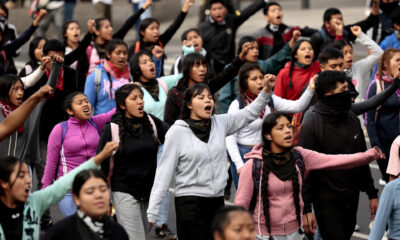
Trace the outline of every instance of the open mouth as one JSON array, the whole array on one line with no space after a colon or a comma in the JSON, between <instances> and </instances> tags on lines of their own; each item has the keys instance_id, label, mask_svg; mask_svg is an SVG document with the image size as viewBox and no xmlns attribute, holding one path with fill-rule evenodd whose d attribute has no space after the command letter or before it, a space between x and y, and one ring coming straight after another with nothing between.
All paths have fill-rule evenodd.
<instances>
[{"instance_id":1,"label":"open mouth","mask_svg":"<svg viewBox=\"0 0 400 240\"><path fill-rule=\"evenodd\" d=\"M21 97L20 97L16 98L16 99L18 103L22 103L23 98Z\"/></svg>"},{"instance_id":2,"label":"open mouth","mask_svg":"<svg viewBox=\"0 0 400 240\"><path fill-rule=\"evenodd\" d=\"M288 135L290 136L286 136L284 139L287 141L291 141L292 140L292 136Z\"/></svg>"},{"instance_id":3,"label":"open mouth","mask_svg":"<svg viewBox=\"0 0 400 240\"><path fill-rule=\"evenodd\" d=\"M305 58L307 60L311 60L311 55L306 55Z\"/></svg>"},{"instance_id":4,"label":"open mouth","mask_svg":"<svg viewBox=\"0 0 400 240\"><path fill-rule=\"evenodd\" d=\"M30 193L30 187L26 187L28 188L25 188L25 193L28 197Z\"/></svg>"},{"instance_id":5,"label":"open mouth","mask_svg":"<svg viewBox=\"0 0 400 240\"><path fill-rule=\"evenodd\" d=\"M85 114L90 114L90 109L88 108L84 108L83 111Z\"/></svg>"},{"instance_id":6,"label":"open mouth","mask_svg":"<svg viewBox=\"0 0 400 240\"><path fill-rule=\"evenodd\" d=\"M263 90L263 86L261 86L258 88L258 92L261 92Z\"/></svg>"},{"instance_id":7,"label":"open mouth","mask_svg":"<svg viewBox=\"0 0 400 240\"><path fill-rule=\"evenodd\" d=\"M206 113L211 114L212 112L212 106L210 105L206 105L205 108Z\"/></svg>"},{"instance_id":8,"label":"open mouth","mask_svg":"<svg viewBox=\"0 0 400 240\"><path fill-rule=\"evenodd\" d=\"M152 73L155 73L155 68L153 67L151 68L150 69L149 71Z\"/></svg>"},{"instance_id":9,"label":"open mouth","mask_svg":"<svg viewBox=\"0 0 400 240\"><path fill-rule=\"evenodd\" d=\"M79 36L80 35L76 34L75 33L74 38L79 38Z\"/></svg>"},{"instance_id":10,"label":"open mouth","mask_svg":"<svg viewBox=\"0 0 400 240\"><path fill-rule=\"evenodd\" d=\"M141 113L143 113L144 109L144 106L139 106L138 111Z\"/></svg>"},{"instance_id":11,"label":"open mouth","mask_svg":"<svg viewBox=\"0 0 400 240\"><path fill-rule=\"evenodd\" d=\"M206 74L199 74L199 78L203 80L205 79Z\"/></svg>"},{"instance_id":12,"label":"open mouth","mask_svg":"<svg viewBox=\"0 0 400 240\"><path fill-rule=\"evenodd\" d=\"M277 16L277 20L280 20L282 17L281 16Z\"/></svg>"}]
</instances>

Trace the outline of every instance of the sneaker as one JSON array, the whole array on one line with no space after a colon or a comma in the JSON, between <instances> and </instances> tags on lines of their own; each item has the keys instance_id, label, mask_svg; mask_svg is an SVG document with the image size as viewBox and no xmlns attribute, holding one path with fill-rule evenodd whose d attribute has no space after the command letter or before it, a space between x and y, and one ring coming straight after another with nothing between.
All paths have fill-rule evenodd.
<instances>
[{"instance_id":1,"label":"sneaker","mask_svg":"<svg viewBox=\"0 0 400 240\"><path fill-rule=\"evenodd\" d=\"M360 231L360 226L357 224L356 223L354 231Z\"/></svg>"},{"instance_id":2,"label":"sneaker","mask_svg":"<svg viewBox=\"0 0 400 240\"><path fill-rule=\"evenodd\" d=\"M170 230L166 224L165 224L160 227L156 227L155 229L155 233L157 237L162 238L164 238L168 240L176 240L177 238L177 236Z\"/></svg>"},{"instance_id":3,"label":"sneaker","mask_svg":"<svg viewBox=\"0 0 400 240\"><path fill-rule=\"evenodd\" d=\"M386 185L386 181L381 178L379 180L379 185L384 186Z\"/></svg>"}]
</instances>

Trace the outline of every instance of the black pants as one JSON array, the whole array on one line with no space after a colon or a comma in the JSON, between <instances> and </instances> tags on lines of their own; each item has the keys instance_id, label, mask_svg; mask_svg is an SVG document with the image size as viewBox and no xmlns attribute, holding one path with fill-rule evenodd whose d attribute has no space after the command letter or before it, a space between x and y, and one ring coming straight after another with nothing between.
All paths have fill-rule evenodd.
<instances>
[{"instance_id":1,"label":"black pants","mask_svg":"<svg viewBox=\"0 0 400 240\"><path fill-rule=\"evenodd\" d=\"M177 224L178 240L211 240L213 239L210 228L211 227L211 223L217 210L224 206L224 197L211 198L207 198L194 196L185 196L181 197L175 197L176 222Z\"/></svg>"},{"instance_id":2,"label":"black pants","mask_svg":"<svg viewBox=\"0 0 400 240\"><path fill-rule=\"evenodd\" d=\"M382 178L384 180L387 182L389 182L389 176L386 172L390 155L390 151L392 142L388 143L385 142L381 140L381 145L382 149L381 149L386 156L386 159L378 159L377 161Z\"/></svg>"},{"instance_id":3,"label":"black pants","mask_svg":"<svg viewBox=\"0 0 400 240\"><path fill-rule=\"evenodd\" d=\"M320 233L323 240L350 240L352 235L354 231L357 220L357 213L359 198L359 193L356 193L336 201L319 199L314 201L314 206L315 214Z\"/></svg>"}]
</instances>

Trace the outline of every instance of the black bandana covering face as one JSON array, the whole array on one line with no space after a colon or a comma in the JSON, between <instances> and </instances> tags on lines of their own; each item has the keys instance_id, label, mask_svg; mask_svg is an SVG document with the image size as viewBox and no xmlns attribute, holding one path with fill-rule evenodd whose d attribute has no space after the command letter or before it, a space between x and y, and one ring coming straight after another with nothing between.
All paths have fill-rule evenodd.
<instances>
[{"instance_id":1,"label":"black bandana covering face","mask_svg":"<svg viewBox=\"0 0 400 240\"><path fill-rule=\"evenodd\" d=\"M334 94L327 96L324 97L321 101L324 105L339 113L344 113L349 111L351 107L352 101L351 103L351 98L352 96L349 90L343 92Z\"/></svg>"}]
</instances>

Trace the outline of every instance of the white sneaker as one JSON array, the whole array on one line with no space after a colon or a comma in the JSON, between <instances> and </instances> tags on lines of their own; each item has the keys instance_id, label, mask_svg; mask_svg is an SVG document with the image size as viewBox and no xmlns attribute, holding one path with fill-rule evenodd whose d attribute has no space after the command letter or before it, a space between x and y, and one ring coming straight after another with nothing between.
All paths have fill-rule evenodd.
<instances>
[{"instance_id":1,"label":"white sneaker","mask_svg":"<svg viewBox=\"0 0 400 240\"><path fill-rule=\"evenodd\" d=\"M360 226L357 224L356 223L354 231L360 231Z\"/></svg>"},{"instance_id":2,"label":"white sneaker","mask_svg":"<svg viewBox=\"0 0 400 240\"><path fill-rule=\"evenodd\" d=\"M379 180L379 185L384 186L386 185L386 181L381 178Z\"/></svg>"}]
</instances>

